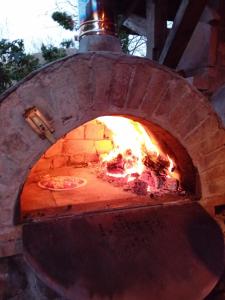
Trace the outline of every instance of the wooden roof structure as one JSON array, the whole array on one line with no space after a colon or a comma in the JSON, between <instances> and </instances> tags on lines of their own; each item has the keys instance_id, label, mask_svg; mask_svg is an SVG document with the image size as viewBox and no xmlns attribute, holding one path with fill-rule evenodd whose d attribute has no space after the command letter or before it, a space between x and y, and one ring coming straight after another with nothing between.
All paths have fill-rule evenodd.
<instances>
[{"instance_id":1,"label":"wooden roof structure","mask_svg":"<svg viewBox=\"0 0 225 300\"><path fill-rule=\"evenodd\" d=\"M124 25L128 31L139 35L143 35L147 37L147 56L151 59L158 61L160 63L172 68L176 68L192 36L195 29L201 18L203 13L207 7L219 12L221 21L225 19L225 0L143 0L122 0L116 4L117 6L117 13L124 15ZM172 29L167 29L167 21L172 21L173 25Z\"/></svg>"}]
</instances>

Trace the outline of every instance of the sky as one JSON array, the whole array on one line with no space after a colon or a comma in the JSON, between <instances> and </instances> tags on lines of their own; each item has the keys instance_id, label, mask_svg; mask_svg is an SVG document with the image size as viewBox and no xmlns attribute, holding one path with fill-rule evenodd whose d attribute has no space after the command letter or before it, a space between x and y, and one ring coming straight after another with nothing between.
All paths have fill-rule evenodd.
<instances>
[{"instance_id":1,"label":"sky","mask_svg":"<svg viewBox=\"0 0 225 300\"><path fill-rule=\"evenodd\" d=\"M64 29L52 20L51 16L54 11L65 11L74 16L74 19L77 20L77 15L78 13L76 8L78 0L0 0L0 39L4 38L9 40L22 39L24 40L25 48L26 53L41 53L40 49L43 42L45 45L52 44L58 47L63 40L64 39L74 39L75 33ZM145 45L137 49L137 51L133 54L140 56L144 56L146 51ZM74 44L78 47L78 43Z\"/></svg>"},{"instance_id":2,"label":"sky","mask_svg":"<svg viewBox=\"0 0 225 300\"><path fill-rule=\"evenodd\" d=\"M75 15L75 9L67 2L76 3L76 0L0 0L0 39L4 38L12 40L17 39L23 39L25 44L25 49L27 53L39 53L42 42L46 44L51 43L58 46L63 39L73 38L75 33L65 30L52 20L51 16L54 11L59 10L65 10Z\"/></svg>"}]
</instances>

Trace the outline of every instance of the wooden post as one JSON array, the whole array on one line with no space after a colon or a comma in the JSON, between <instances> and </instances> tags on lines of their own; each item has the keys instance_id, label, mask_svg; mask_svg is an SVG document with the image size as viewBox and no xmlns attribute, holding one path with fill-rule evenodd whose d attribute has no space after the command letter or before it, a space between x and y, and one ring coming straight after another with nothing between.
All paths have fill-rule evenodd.
<instances>
[{"instance_id":1,"label":"wooden post","mask_svg":"<svg viewBox=\"0 0 225 300\"><path fill-rule=\"evenodd\" d=\"M155 33L154 35L155 27L155 0L146 0L146 9L147 27L147 54L146 56L150 59L154 59L155 38Z\"/></svg>"},{"instance_id":2,"label":"wooden post","mask_svg":"<svg viewBox=\"0 0 225 300\"><path fill-rule=\"evenodd\" d=\"M147 30L147 57L153 60L158 60L159 57L165 41L166 39L167 34L166 19L166 15L167 1L163 0L146 0L146 8Z\"/></svg>"}]
</instances>

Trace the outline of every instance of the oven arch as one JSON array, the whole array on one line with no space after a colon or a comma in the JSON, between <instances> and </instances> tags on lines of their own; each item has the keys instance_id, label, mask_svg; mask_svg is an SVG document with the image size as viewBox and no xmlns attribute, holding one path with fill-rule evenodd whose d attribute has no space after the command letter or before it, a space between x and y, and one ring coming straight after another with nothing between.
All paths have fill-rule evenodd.
<instances>
[{"instance_id":1,"label":"oven arch","mask_svg":"<svg viewBox=\"0 0 225 300\"><path fill-rule=\"evenodd\" d=\"M2 132L0 137L1 147L0 165L1 169L0 200L0 225L5 226L13 226L15 209L18 203L18 196L24 181L30 169L40 156L49 146L48 141L40 139L32 130L25 121L23 115L26 110L34 106L38 108L51 120L55 129L54 138L58 139L68 132L89 120L103 115L114 114L130 115L143 120L149 121L159 127L167 130L186 149L199 173L202 192L201 201L224 200L225 196L224 180L225 175L222 171L225 163L225 131L218 117L212 109L207 99L185 80L172 71L149 60L115 53L91 53L77 54L49 65L30 75L15 87L7 91L1 98L0 111L0 121Z\"/></svg>"}]
</instances>

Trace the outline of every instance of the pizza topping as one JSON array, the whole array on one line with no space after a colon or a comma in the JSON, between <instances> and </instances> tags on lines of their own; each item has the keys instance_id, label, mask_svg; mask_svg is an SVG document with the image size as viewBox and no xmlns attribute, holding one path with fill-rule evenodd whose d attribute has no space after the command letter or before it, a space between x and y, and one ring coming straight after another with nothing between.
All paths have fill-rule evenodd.
<instances>
[{"instance_id":1,"label":"pizza topping","mask_svg":"<svg viewBox=\"0 0 225 300\"><path fill-rule=\"evenodd\" d=\"M38 184L41 188L53 190L68 190L77 188L82 186L86 184L86 180L84 179L72 176L55 176L45 175L38 183Z\"/></svg>"}]
</instances>

